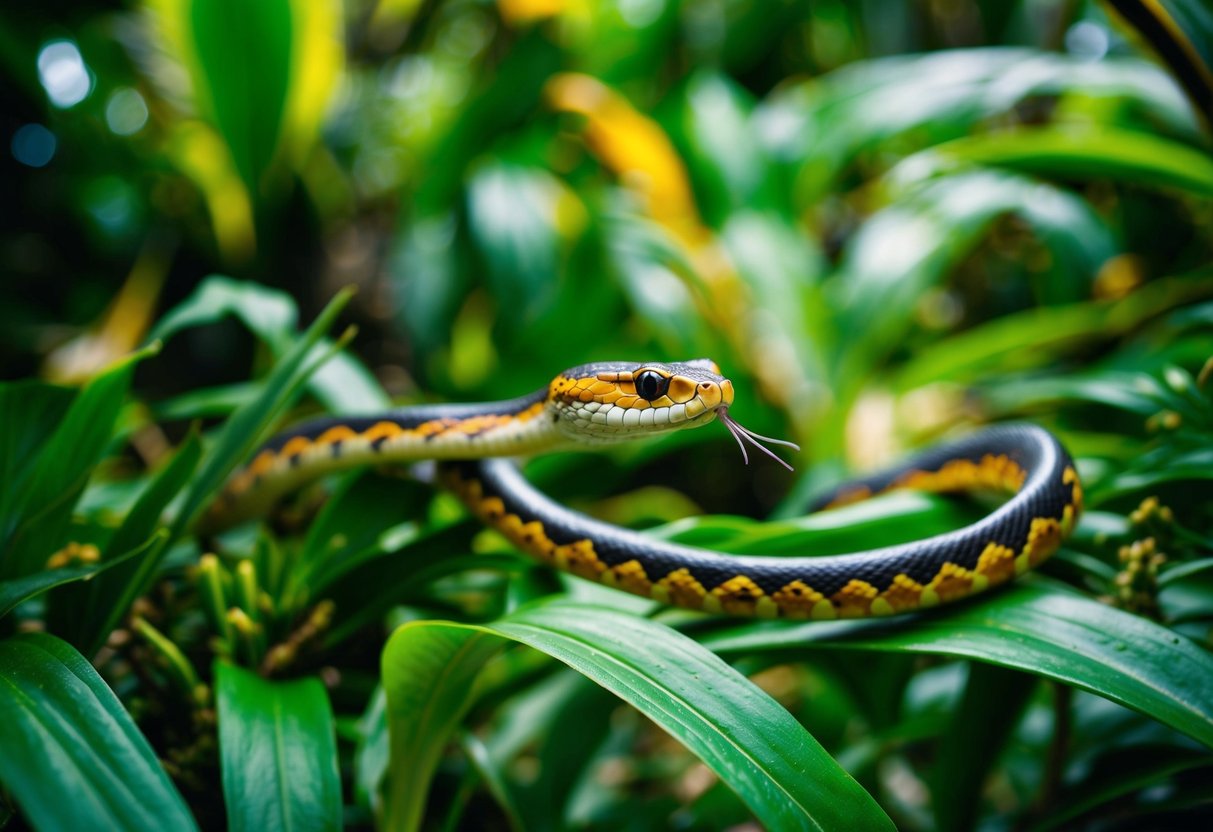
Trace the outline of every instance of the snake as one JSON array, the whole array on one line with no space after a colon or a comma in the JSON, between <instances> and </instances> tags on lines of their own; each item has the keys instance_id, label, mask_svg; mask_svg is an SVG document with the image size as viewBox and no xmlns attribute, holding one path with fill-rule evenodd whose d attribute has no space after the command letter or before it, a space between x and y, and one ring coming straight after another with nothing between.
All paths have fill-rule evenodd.
<instances>
[{"instance_id":1,"label":"snake","mask_svg":"<svg viewBox=\"0 0 1213 832\"><path fill-rule=\"evenodd\" d=\"M777 458L760 440L792 445L748 431L730 415L735 389L714 361L702 359L677 363L598 362L569 368L531 395L493 402L407 406L382 414L309 420L272 437L231 477L212 506L208 526L218 530L265 514L288 493L324 474L369 464L433 462L435 481L458 496L476 517L505 537L516 548L559 570L672 606L728 615L820 620L883 616L925 609L964 599L1009 581L1044 562L1072 530L1082 510L1082 487L1073 461L1054 434L1032 423L997 424L921 452L894 468L843 483L817 498L809 510L830 510L902 488L936 493L999 492L1007 497L997 508L963 528L915 541L847 554L776 556L727 554L666 541L573 511L532 486L511 458L559 450L593 448L722 422L745 452L746 442Z\"/></svg>"}]
</instances>

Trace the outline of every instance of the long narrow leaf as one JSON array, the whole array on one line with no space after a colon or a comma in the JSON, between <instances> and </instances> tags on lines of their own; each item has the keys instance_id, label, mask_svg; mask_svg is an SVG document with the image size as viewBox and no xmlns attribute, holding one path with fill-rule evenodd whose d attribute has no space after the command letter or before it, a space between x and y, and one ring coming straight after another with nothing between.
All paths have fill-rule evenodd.
<instances>
[{"instance_id":1,"label":"long narrow leaf","mask_svg":"<svg viewBox=\"0 0 1213 832\"><path fill-rule=\"evenodd\" d=\"M190 433L170 461L157 472L104 547L103 553L107 564L115 557L125 562L91 581L56 592L51 599L49 614L55 632L74 645L86 656L95 655L138 595L147 592L155 567L169 542L169 531L158 537L154 546L144 546L160 523L165 509L186 485L201 456L201 442L196 431ZM141 553L138 558L128 559L124 556L137 547Z\"/></svg>"},{"instance_id":2,"label":"long narrow leaf","mask_svg":"<svg viewBox=\"0 0 1213 832\"><path fill-rule=\"evenodd\" d=\"M129 558L135 557L139 552L156 544L160 540L148 540L144 546L125 553L122 557L98 563L44 570L21 578L8 581L0 581L0 618L23 601L56 587L91 578L104 571L120 564Z\"/></svg>"},{"instance_id":3,"label":"long narrow leaf","mask_svg":"<svg viewBox=\"0 0 1213 832\"><path fill-rule=\"evenodd\" d=\"M161 555L160 547L149 547L143 550L144 556L124 564L85 586L79 596L65 601L74 608L70 620L73 626L71 641L87 656L94 655L135 599L150 583L152 572ZM105 548L106 560L137 547L153 533L170 501L182 490L197 467L201 454L201 441L196 432L191 432L171 460L160 470L129 512ZM167 544L167 531L161 544Z\"/></svg>"},{"instance_id":4,"label":"long narrow leaf","mask_svg":"<svg viewBox=\"0 0 1213 832\"><path fill-rule=\"evenodd\" d=\"M331 326L352 295L352 290L344 290L333 298L301 338L276 365L256 399L240 409L229 419L217 444L207 456L188 493L174 527L174 538L198 517L208 500L232 471L253 449L263 433L273 420L288 404L301 379L301 374L314 346Z\"/></svg>"},{"instance_id":5,"label":"long narrow leaf","mask_svg":"<svg viewBox=\"0 0 1213 832\"><path fill-rule=\"evenodd\" d=\"M0 530L0 576L24 575L39 569L46 558L66 541L68 520L89 476L112 439L113 426L124 401L137 363L158 351L159 347L153 344L123 359L94 378L78 394L32 464L33 468L4 529Z\"/></svg>"}]
</instances>

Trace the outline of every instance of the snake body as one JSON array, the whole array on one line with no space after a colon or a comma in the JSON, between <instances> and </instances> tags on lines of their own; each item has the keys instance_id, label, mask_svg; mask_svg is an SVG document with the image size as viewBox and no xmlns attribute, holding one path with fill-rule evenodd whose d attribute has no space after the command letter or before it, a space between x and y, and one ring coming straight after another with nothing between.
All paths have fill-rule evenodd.
<instances>
[{"instance_id":1,"label":"snake body","mask_svg":"<svg viewBox=\"0 0 1213 832\"><path fill-rule=\"evenodd\" d=\"M942 493L997 489L1013 496L985 518L959 530L910 543L846 555L783 557L729 555L665 542L572 512L532 487L506 457L617 441L711 423L719 416L727 424L734 388L711 361L675 364L598 363L572 368L532 395L495 403L410 407L379 416L311 421L271 439L230 482L214 508L213 526L220 527L264 512L283 494L322 473L368 463L437 460L439 481L461 498L474 514L525 552L556 568L667 604L714 613L768 617L827 619L890 615L961 599L1010 580L1049 558L1072 528L1082 508L1082 490L1072 460L1048 431L1034 425L999 425L928 451L891 470L839 486L815 504L816 510L856 502L897 488L913 488Z\"/></svg>"}]
</instances>

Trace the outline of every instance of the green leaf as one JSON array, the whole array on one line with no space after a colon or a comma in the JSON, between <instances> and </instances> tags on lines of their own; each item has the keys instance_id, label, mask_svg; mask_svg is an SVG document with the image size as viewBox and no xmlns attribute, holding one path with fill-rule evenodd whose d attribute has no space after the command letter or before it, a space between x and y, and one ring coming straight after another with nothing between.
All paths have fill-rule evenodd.
<instances>
[{"instance_id":1,"label":"green leaf","mask_svg":"<svg viewBox=\"0 0 1213 832\"><path fill-rule=\"evenodd\" d=\"M844 554L916 540L952 531L980 518L980 510L955 499L909 490L892 492L853 504L788 520L763 522L744 518L715 515L690 517L648 531L657 536L683 544L727 552L771 556Z\"/></svg>"},{"instance_id":2,"label":"green leaf","mask_svg":"<svg viewBox=\"0 0 1213 832\"><path fill-rule=\"evenodd\" d=\"M0 642L0 731L0 779L36 829L115 829L132 830L197 829L194 820L148 744L118 700L89 663L68 645L47 634L29 633Z\"/></svg>"},{"instance_id":3,"label":"green leaf","mask_svg":"<svg viewBox=\"0 0 1213 832\"><path fill-rule=\"evenodd\" d=\"M383 542L389 542L402 524L422 518L432 499L432 490L423 484L402 478L377 476L374 471L359 471L346 478L336 489L310 527L292 573L287 579L304 586L311 595L321 593L330 584L368 559L384 553Z\"/></svg>"},{"instance_id":4,"label":"green leaf","mask_svg":"<svg viewBox=\"0 0 1213 832\"><path fill-rule=\"evenodd\" d=\"M211 0L211 2L191 4L189 17L200 76L195 78L195 86L224 138L236 167L252 195L264 195L267 185L265 175L277 153L283 128L282 122L289 92L293 19L290 0L264 0L251 4L230 0Z\"/></svg>"},{"instance_id":5,"label":"green leaf","mask_svg":"<svg viewBox=\"0 0 1213 832\"><path fill-rule=\"evenodd\" d=\"M0 577L25 575L40 569L48 557L66 542L71 513L90 475L110 443L115 422L125 398L137 363L158 351L158 345L151 345L121 360L91 380L78 394L39 452L26 477L18 476L18 482L24 482L19 493L7 507L8 515L0 520ZM12 408L19 403L11 400L2 402Z\"/></svg>"},{"instance_id":6,"label":"green leaf","mask_svg":"<svg viewBox=\"0 0 1213 832\"><path fill-rule=\"evenodd\" d=\"M91 577L119 563L127 558L120 558L113 561L43 570L14 580L0 581L0 618L22 602L50 589ZM127 557L133 557L136 551L127 552Z\"/></svg>"},{"instance_id":7,"label":"green leaf","mask_svg":"<svg viewBox=\"0 0 1213 832\"><path fill-rule=\"evenodd\" d=\"M382 686L376 686L363 713L358 722L358 740L354 755L354 792L356 804L369 809L377 815L381 814L382 804L381 787L388 768L389 745L386 715L386 699Z\"/></svg>"},{"instance_id":8,"label":"green leaf","mask_svg":"<svg viewBox=\"0 0 1213 832\"><path fill-rule=\"evenodd\" d=\"M297 324L297 308L292 298L287 293L250 282L240 281L221 275L210 275L201 282L191 294L161 318L149 336L149 340L166 341L183 330L214 323L230 316L235 317L243 323L260 339L276 350L287 348Z\"/></svg>"},{"instance_id":9,"label":"green leaf","mask_svg":"<svg viewBox=\"0 0 1213 832\"><path fill-rule=\"evenodd\" d=\"M1114 9L1150 43L1168 65L1184 87L1192 101L1195 110L1205 118L1207 127L1213 128L1213 72L1213 9L1203 0L1108 0L1108 4Z\"/></svg>"},{"instance_id":10,"label":"green leaf","mask_svg":"<svg viewBox=\"0 0 1213 832\"><path fill-rule=\"evenodd\" d=\"M1054 127L965 137L936 147L924 154L906 159L901 165L920 171L930 168L951 169L958 162L980 165L998 165L1042 175L1078 179L1103 179L1180 191L1207 198L1213 194L1213 158L1208 153L1160 136L1106 126L1088 127L1081 129Z\"/></svg>"},{"instance_id":11,"label":"green leaf","mask_svg":"<svg viewBox=\"0 0 1213 832\"><path fill-rule=\"evenodd\" d=\"M1102 262L1116 251L1110 234L1088 205L1066 191L1007 172L980 170L955 174L924 182L870 218L850 240L837 274L830 282L828 298L837 316L837 331L847 334L834 352L839 356L832 376L837 389L857 392L873 369L902 344L926 291L942 283L986 235L997 217L1016 213L1041 231L1051 250L1062 252L1072 263L1057 279L1070 285L1056 290L1061 296L1082 297Z\"/></svg>"},{"instance_id":12,"label":"green leaf","mask_svg":"<svg viewBox=\"0 0 1213 832\"><path fill-rule=\"evenodd\" d=\"M465 520L444 527L420 530L401 541L382 540L351 568L339 574L325 570L315 582L308 578L308 589L322 588L324 596L336 604L338 618L326 634L325 643L332 646L382 618L390 609L403 603L432 604L434 599L428 583L439 577L469 569L492 569L500 566L487 556L458 557L462 553L470 551L472 538L484 528L475 520ZM518 564L517 557L511 556L510 563Z\"/></svg>"},{"instance_id":13,"label":"green leaf","mask_svg":"<svg viewBox=\"0 0 1213 832\"><path fill-rule=\"evenodd\" d=\"M949 609L886 620L831 623L758 622L724 627L699 639L707 648L726 654L820 647L936 654L968 658L1025 671L1089 691L1147 715L1213 748L1213 657L1185 637L1151 621L1058 589L1038 579L1025 581L981 599Z\"/></svg>"},{"instance_id":14,"label":"green leaf","mask_svg":"<svg viewBox=\"0 0 1213 832\"><path fill-rule=\"evenodd\" d=\"M62 618L71 625L70 635L64 635L87 656L93 656L137 597L148 589L168 536L167 531L157 545L142 546L159 526L164 512L169 504L183 489L196 469L202 453L201 442L196 431L192 430L170 461L163 466L137 500L104 548L106 562L136 548L142 548L142 555L99 577L62 601L70 613Z\"/></svg>"},{"instance_id":15,"label":"green leaf","mask_svg":"<svg viewBox=\"0 0 1213 832\"><path fill-rule=\"evenodd\" d=\"M477 768L499 783L507 799L501 810L514 819L515 828L536 832L568 828L577 824L570 814L580 787L597 788L595 764L606 742L620 742L618 727L602 717L617 705L611 693L578 674L561 667L562 672L554 673L494 708L494 733L485 738L484 755ZM509 776L518 757L537 756L543 761L536 776L520 783Z\"/></svg>"},{"instance_id":16,"label":"green leaf","mask_svg":"<svg viewBox=\"0 0 1213 832\"><path fill-rule=\"evenodd\" d=\"M994 120L1023 102L1039 97L1075 95L1125 101L1170 131L1195 139L1199 134L1191 108L1166 72L1144 58L1110 57L1096 61L1030 49L998 47L933 51L924 55L899 55L856 62L808 83L787 86L761 105L758 118L767 125L767 142L772 155L797 164L796 195L803 205L840 189L839 180L852 170L852 163L864 150L888 149L904 152L967 135L984 120Z\"/></svg>"},{"instance_id":17,"label":"green leaf","mask_svg":"<svg viewBox=\"0 0 1213 832\"><path fill-rule=\"evenodd\" d=\"M162 318L150 337L163 341L186 329L214 323L228 317L235 317L266 345L277 359L281 359L292 346L297 320L297 309L293 298L287 293L251 282L239 281L220 275L211 275L202 282L193 293ZM355 358L345 353L337 353L308 379L308 389L333 413L371 412L387 408L391 403L370 372ZM244 387L229 387L210 391L197 391L181 396L165 418L172 418L172 410L244 404L249 394ZM331 341L321 338L308 360L314 360L331 347Z\"/></svg>"},{"instance_id":18,"label":"green leaf","mask_svg":"<svg viewBox=\"0 0 1213 832\"><path fill-rule=\"evenodd\" d=\"M38 454L57 426L77 393L74 389L32 381L0 383L0 480L6 487L0 490L0 540L5 539L18 520L13 513L21 503L21 498Z\"/></svg>"},{"instance_id":19,"label":"green leaf","mask_svg":"<svg viewBox=\"0 0 1213 832\"><path fill-rule=\"evenodd\" d=\"M412 831L419 825L431 775L452 732L474 699L473 681L506 640L519 641L558 659L633 705L695 753L743 799L767 828L867 829L892 828L880 807L828 755L781 706L737 672L684 637L656 623L614 611L562 601L528 606L488 626L426 621L405 624L391 637L383 655L383 678L387 694L391 744L387 827Z\"/></svg>"},{"instance_id":20,"label":"green leaf","mask_svg":"<svg viewBox=\"0 0 1213 832\"><path fill-rule=\"evenodd\" d=\"M920 349L896 376L895 385L898 390L908 390L938 380L963 381L985 374L1046 364L1078 347L1123 334L1162 312L1209 293L1209 273L1195 273L1185 277L1154 281L1121 301L1078 303L1053 307L1039 307L1003 316Z\"/></svg>"},{"instance_id":21,"label":"green leaf","mask_svg":"<svg viewBox=\"0 0 1213 832\"><path fill-rule=\"evenodd\" d=\"M235 413L226 423L216 444L206 456L188 492L174 526L173 540L200 516L207 502L235 468L252 452L263 435L276 418L290 403L299 386L316 367L306 363L315 345L331 326L352 295L351 290L344 290L334 297L304 334L275 365L258 396Z\"/></svg>"},{"instance_id":22,"label":"green leaf","mask_svg":"<svg viewBox=\"0 0 1213 832\"><path fill-rule=\"evenodd\" d=\"M562 191L559 181L543 169L498 161L477 168L468 186L468 227L487 264L487 282L496 299L514 309L515 326L519 328L532 324L537 311L547 305L558 282L560 231L558 224Z\"/></svg>"},{"instance_id":23,"label":"green leaf","mask_svg":"<svg viewBox=\"0 0 1213 832\"><path fill-rule=\"evenodd\" d=\"M348 415L381 412L391 407L391 401L373 375L362 362L344 350L332 354L315 372L308 381L308 390L331 413ZM310 360L318 360L324 352L333 350L333 344L328 338L322 338L313 350Z\"/></svg>"},{"instance_id":24,"label":"green leaf","mask_svg":"<svg viewBox=\"0 0 1213 832\"><path fill-rule=\"evenodd\" d=\"M1057 796L1047 817L1029 828L1032 832L1076 828L1074 820L1116 805L1119 798L1138 791L1178 773L1204 769L1194 782L1206 782L1213 769L1209 755L1201 750L1175 746L1135 745L1127 748L1114 748L1088 765L1087 776L1080 783L1069 788Z\"/></svg>"},{"instance_id":25,"label":"green leaf","mask_svg":"<svg viewBox=\"0 0 1213 832\"><path fill-rule=\"evenodd\" d=\"M469 286L466 273L458 267L458 249L451 244L455 236L456 220L453 211L444 210L415 216L395 235L389 260L395 292L399 298L397 314L402 328L410 334L421 350L429 352L449 343L453 323Z\"/></svg>"},{"instance_id":26,"label":"green leaf","mask_svg":"<svg viewBox=\"0 0 1213 832\"><path fill-rule=\"evenodd\" d=\"M272 681L221 661L215 668L219 738L223 785L229 828L235 831L276 829L292 832L341 829L342 820L341 784L338 767L333 716L326 691L319 680Z\"/></svg>"},{"instance_id":27,"label":"green leaf","mask_svg":"<svg viewBox=\"0 0 1213 832\"><path fill-rule=\"evenodd\" d=\"M382 675L387 701L390 749L385 827L400 832L412 832L420 827L431 778L443 752L463 716L474 701L474 683L482 667L502 648L501 639L471 627L413 622L396 630L382 653Z\"/></svg>"},{"instance_id":28,"label":"green leaf","mask_svg":"<svg viewBox=\"0 0 1213 832\"><path fill-rule=\"evenodd\" d=\"M986 779L1015 728L1032 693L1039 686L1036 677L994 666L971 663L964 691L950 725L941 738L931 791L937 827L941 831L974 829Z\"/></svg>"},{"instance_id":29,"label":"green leaf","mask_svg":"<svg viewBox=\"0 0 1213 832\"><path fill-rule=\"evenodd\" d=\"M215 386L185 392L173 397L153 404L151 409L154 418L158 421L180 421L227 416L253 399L260 388L256 382L241 382L236 384Z\"/></svg>"},{"instance_id":30,"label":"green leaf","mask_svg":"<svg viewBox=\"0 0 1213 832\"><path fill-rule=\"evenodd\" d=\"M745 210L771 207L772 202L767 184L767 165L764 149L757 140L750 116L754 103L750 94L727 75L704 70L697 73L687 82L680 127L685 134L685 142L689 145L688 172L695 181L702 196L700 202L709 224L718 227L729 217Z\"/></svg>"}]
</instances>

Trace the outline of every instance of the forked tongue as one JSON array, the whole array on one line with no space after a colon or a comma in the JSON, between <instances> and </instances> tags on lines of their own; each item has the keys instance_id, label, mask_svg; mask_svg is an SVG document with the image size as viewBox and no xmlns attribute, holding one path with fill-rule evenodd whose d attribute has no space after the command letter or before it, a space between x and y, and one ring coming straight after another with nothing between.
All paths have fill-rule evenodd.
<instances>
[{"instance_id":1,"label":"forked tongue","mask_svg":"<svg viewBox=\"0 0 1213 832\"><path fill-rule=\"evenodd\" d=\"M744 462L748 465L749 461L746 442L755 447L790 471L794 470L792 466L777 455L770 449L762 444L763 441L800 450L799 446L792 442L765 436L754 433L729 416L727 407L721 407L716 411L719 418L737 442L742 453Z\"/></svg>"}]
</instances>

